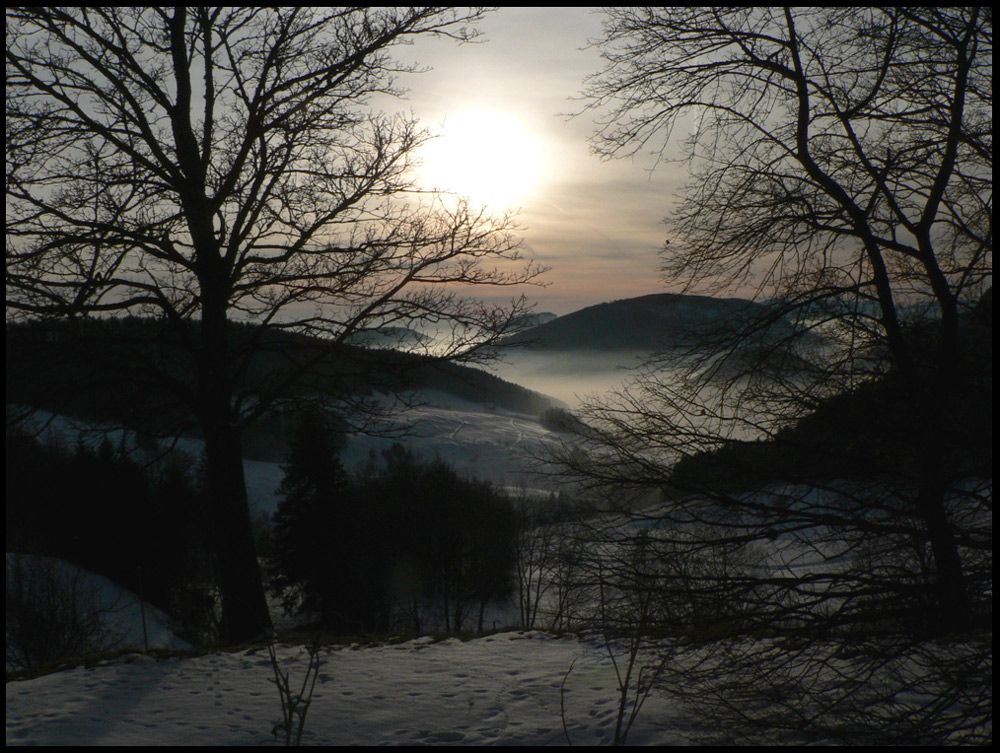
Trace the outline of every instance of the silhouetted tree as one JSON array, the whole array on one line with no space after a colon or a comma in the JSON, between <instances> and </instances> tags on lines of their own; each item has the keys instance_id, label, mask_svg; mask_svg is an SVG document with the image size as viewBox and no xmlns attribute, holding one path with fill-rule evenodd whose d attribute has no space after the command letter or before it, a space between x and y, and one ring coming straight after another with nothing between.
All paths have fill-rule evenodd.
<instances>
[{"instance_id":1,"label":"silhouetted tree","mask_svg":"<svg viewBox=\"0 0 1000 753\"><path fill-rule=\"evenodd\" d=\"M306 414L297 433L279 492L282 498L275 516L271 585L289 612L315 614L326 629L351 633L389 630L393 611L409 612L416 625L422 624L421 596L442 605L446 630L460 631L474 608L478 611L477 626L482 630L486 605L504 601L513 592L514 518L508 499L486 482L463 478L441 461L424 463L398 443L382 453L385 466L371 465L357 482L350 482L336 456L330 430L316 414Z\"/></svg>"},{"instance_id":2,"label":"silhouetted tree","mask_svg":"<svg viewBox=\"0 0 1000 753\"><path fill-rule=\"evenodd\" d=\"M520 627L526 630L534 629L546 596L553 586L550 576L555 557L556 528L552 525L546 525L539 514L540 505L527 498L523 491L514 502L517 524L515 543L517 586Z\"/></svg>"},{"instance_id":3,"label":"silhouetted tree","mask_svg":"<svg viewBox=\"0 0 1000 753\"><path fill-rule=\"evenodd\" d=\"M71 451L59 445L40 445L34 438L8 430L6 446L6 551L59 558L107 577L172 615L187 638L198 639L209 634L212 606L208 598L211 570L210 553L205 528L204 501L196 481L175 457L150 468L122 456L105 440L95 452L81 442Z\"/></svg>"},{"instance_id":4,"label":"silhouetted tree","mask_svg":"<svg viewBox=\"0 0 1000 753\"><path fill-rule=\"evenodd\" d=\"M512 508L506 496L484 481L464 478L442 461L422 462L401 445L397 444L383 452L384 468L372 468L361 486L360 493L367 507L381 506L382 527L388 547L386 558L395 561L395 572L408 574L421 594L439 603L443 609L446 631L460 631L474 608L478 613L477 623L481 629L486 605L503 601L513 592L515 522ZM421 611L417 605L410 607L415 613ZM410 585L411 602L416 595Z\"/></svg>"},{"instance_id":5,"label":"silhouetted tree","mask_svg":"<svg viewBox=\"0 0 1000 753\"><path fill-rule=\"evenodd\" d=\"M688 291L754 290L768 304L753 322L706 328L700 342L654 357L624 391L581 411L590 427L561 459L566 475L611 497L632 522L604 539L655 531L657 558L678 575L657 585L662 600L679 608L678 627L692 637L718 639L683 680L707 720L738 719L741 734L810 730L807 734L929 741L979 740L989 725L991 647L975 639L934 653L920 638L969 633L991 621L991 485L969 477L962 426L977 355L964 325L992 276L992 27L989 13L977 8L626 8L609 10L600 46L607 66L587 83L593 107L605 117L594 144L606 156L622 156L648 147L666 160L682 130L695 176L670 220L673 235L662 253L665 280ZM704 632L704 607L729 603L732 615ZM887 700L905 689L925 699L904 707ZM843 461L852 456L866 458L864 471ZM719 718L703 710L715 699ZM746 553L767 554L756 566ZM669 490L660 504L649 494Z\"/></svg>"},{"instance_id":6,"label":"silhouetted tree","mask_svg":"<svg viewBox=\"0 0 1000 753\"><path fill-rule=\"evenodd\" d=\"M456 607L460 600L471 602L476 608L476 628L480 633L485 629L484 619L486 607L491 604L502 604L512 596L514 589L515 538L517 527L512 504L506 493L481 480L470 480L464 483L464 492L459 495L459 504L465 504L455 517L463 528L462 539L458 551L463 561L460 571L461 582L456 587ZM454 624L460 630L461 611L456 608Z\"/></svg>"},{"instance_id":7,"label":"silhouetted tree","mask_svg":"<svg viewBox=\"0 0 1000 753\"><path fill-rule=\"evenodd\" d=\"M583 529L574 518L584 510L582 505L574 511L572 502L551 493L547 499L529 499L524 493L512 501L518 530L515 539L515 556L520 624L523 629L532 629L542 625L554 631L582 628L585 623L580 609L588 599L587 592L592 584L585 574L587 569L584 548Z\"/></svg>"},{"instance_id":8,"label":"silhouetted tree","mask_svg":"<svg viewBox=\"0 0 1000 753\"><path fill-rule=\"evenodd\" d=\"M186 405L204 439L225 640L234 643L260 637L272 628L253 545L242 462L241 428L267 410L277 396L290 394L311 368L337 360L336 346L365 331L430 321L453 323L452 339L435 353L443 357L467 356L504 333L524 310L523 300L498 308L459 296L461 285L515 285L531 280L539 270L514 263L520 257L509 217L493 218L462 203L450 208L407 192L415 150L428 138L409 117L387 117L369 110L375 95L400 95L394 76L417 69L391 60L390 49L422 34L466 41L482 12L434 8L243 8L19 7L6 10L6 298L8 318L131 314L161 318L170 346L141 362L117 361L132 388L153 382ZM245 373L275 341L267 333L281 329L321 335L328 347L282 351L286 367L248 388ZM249 322L239 337L234 336L231 318Z\"/></svg>"},{"instance_id":9,"label":"silhouetted tree","mask_svg":"<svg viewBox=\"0 0 1000 753\"><path fill-rule=\"evenodd\" d=\"M379 538L383 535L374 509L365 510L356 488L351 483L337 453L337 439L328 419L315 411L303 414L295 435L278 493L281 498L274 520L271 586L282 598L286 612L314 614L326 629L346 634L387 628L387 563Z\"/></svg>"}]
</instances>

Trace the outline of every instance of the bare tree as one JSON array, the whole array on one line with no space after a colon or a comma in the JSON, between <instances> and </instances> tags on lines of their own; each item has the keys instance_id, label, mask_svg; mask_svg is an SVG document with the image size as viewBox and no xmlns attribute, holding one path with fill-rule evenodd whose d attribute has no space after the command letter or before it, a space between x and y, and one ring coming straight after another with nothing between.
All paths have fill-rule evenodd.
<instances>
[{"instance_id":1,"label":"bare tree","mask_svg":"<svg viewBox=\"0 0 1000 753\"><path fill-rule=\"evenodd\" d=\"M526 488L522 487L513 502L517 523L517 533L515 539L515 564L520 625L523 630L534 630L549 594L557 586L552 576L556 563L559 527L551 514L552 500L545 504L529 498ZM551 513L547 516L543 513L547 511Z\"/></svg>"},{"instance_id":2,"label":"bare tree","mask_svg":"<svg viewBox=\"0 0 1000 753\"><path fill-rule=\"evenodd\" d=\"M909 448L918 460L910 515L920 520L933 558L938 601L949 627L968 627L971 609L958 551L960 538L947 511L949 416L961 376L960 319L977 300L992 274L991 21L981 10L835 9L641 9L611 10L602 47L608 66L589 83L595 107L607 107L608 118L595 143L608 156L631 152L672 134L684 118L697 176L672 221L678 239L663 252L668 281L717 288L753 283L761 296L780 301L766 315L787 323L780 344L794 343L805 356L805 335L824 329L820 369L799 357L794 379L775 370L767 369L760 350L734 374L722 371L719 359L687 376L688 392L653 378L641 381L652 401L627 400L604 415L612 432L647 424L635 436L648 437L654 422L670 425L663 448L678 457L718 445L721 440L769 437L815 408L824 399L892 372L893 386L922 426ZM727 381L707 398L706 375ZM780 352L771 327L767 355ZM649 404L670 406L667 412L650 411Z\"/></svg>"},{"instance_id":3,"label":"bare tree","mask_svg":"<svg viewBox=\"0 0 1000 753\"><path fill-rule=\"evenodd\" d=\"M586 566L590 558L587 546L591 543L585 518L585 503L578 500L570 501L552 494L548 498L530 497L523 486L513 503L517 526L515 541L515 568L520 626L527 631L543 625L550 631L561 632L585 627L583 612L595 586Z\"/></svg>"},{"instance_id":4,"label":"bare tree","mask_svg":"<svg viewBox=\"0 0 1000 753\"><path fill-rule=\"evenodd\" d=\"M615 746L626 744L627 737L641 709L670 658L671 650L662 649L650 659L651 638L663 629L662 590L655 586L662 576L658 571L659 560L649 556L650 537L639 534L611 559L611 572L606 572L602 564L598 564L596 616L606 652L614 670L618 694L618 704L613 742Z\"/></svg>"},{"instance_id":5,"label":"bare tree","mask_svg":"<svg viewBox=\"0 0 1000 753\"><path fill-rule=\"evenodd\" d=\"M420 34L469 41L482 11L433 8L7 8L6 97L6 287L8 319L121 315L157 316L166 324L185 368L168 369L172 394L186 403L205 439L208 483L214 509L225 639L233 643L261 636L271 627L254 554L241 457L240 429L298 383L310 368L336 357L335 347L368 330L433 323L451 337L436 353L442 358L470 352L502 334L525 308L523 298L507 306L489 306L461 296L463 285L507 286L531 281L540 270L521 262L512 220L412 192L410 173L416 150L428 137L410 117L380 115L372 109L375 97L400 95L395 75L418 69L393 61L391 50ZM291 355L279 378L249 390L246 379L262 349L277 349L272 333L280 330L316 335L327 345ZM162 364L147 366L141 376L165 376ZM246 335L235 338L231 321L247 322Z\"/></svg>"},{"instance_id":6,"label":"bare tree","mask_svg":"<svg viewBox=\"0 0 1000 753\"><path fill-rule=\"evenodd\" d=\"M705 331L693 346L658 355L618 394L582 410L591 428L559 458L568 477L658 521L657 539L682 561L724 563L731 553L766 552L766 560L751 567L710 567L679 574L668 590L693 617L677 621L691 637L716 639L720 653L700 664L714 684L691 683L693 692L721 697L743 722L756 718L749 702L770 687L780 697L776 653L812 703L796 707L797 720L830 731L830 719L854 718L831 735L856 733L864 724L899 730L920 719L920 740L954 741L974 728L983 735L983 667L992 665L978 638L925 674L939 680L974 664L977 688L967 716L944 708L964 694L962 681L894 710L868 703L879 693L903 692L917 683L902 670L927 635L972 635L991 620L991 491L990 446L992 429L972 430L978 408L966 396L991 400L991 367L982 352L991 337L992 213L992 25L990 12L972 8L627 8L609 10L600 46L607 66L587 82L591 108L604 118L593 145L608 158L650 149L662 160L673 158L675 137L684 141L695 177L668 221L673 233L661 256L666 281L687 291L755 291L761 315ZM700 604L732 606L730 615L706 632ZM840 653L850 640L868 643L846 662ZM889 646L878 640L889 633L909 636ZM650 505L649 490L665 490L662 503ZM775 644L743 640L748 636L783 638ZM760 713L755 720L773 728L775 717Z\"/></svg>"}]
</instances>

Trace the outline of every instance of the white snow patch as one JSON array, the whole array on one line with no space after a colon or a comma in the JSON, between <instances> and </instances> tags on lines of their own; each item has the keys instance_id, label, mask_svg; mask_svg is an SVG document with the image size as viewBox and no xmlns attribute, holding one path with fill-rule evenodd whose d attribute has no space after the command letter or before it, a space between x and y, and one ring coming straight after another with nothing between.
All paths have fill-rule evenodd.
<instances>
[{"instance_id":1,"label":"white snow patch","mask_svg":"<svg viewBox=\"0 0 1000 753\"><path fill-rule=\"evenodd\" d=\"M565 685L565 718L570 738L574 745L609 744L613 738L617 710L614 674L610 661L584 642L533 632L511 632L463 642L454 638L434 643L426 637L398 644L363 648L341 646L322 649L319 676L305 725L304 745L512 744L566 745L560 708L560 687L571 664L577 662ZM194 658L156 660L141 656L126 657L106 666L79 668L6 685L7 745L272 745L272 727L281 716L267 651L261 648L233 653L217 653ZM629 743L651 745L679 744L686 741L670 727L677 710L667 698L651 696L628 738ZM303 676L308 661L304 648L284 645L278 649L279 663L294 682Z\"/></svg>"},{"instance_id":2,"label":"white snow patch","mask_svg":"<svg viewBox=\"0 0 1000 753\"><path fill-rule=\"evenodd\" d=\"M6 585L9 590L15 572L19 570L29 578L32 572L56 579L74 592L81 608L94 609L101 614L104 650L149 649L188 650L191 646L173 634L170 617L157 607L143 601L135 594L107 578L63 560L39 555L6 553Z\"/></svg>"}]
</instances>

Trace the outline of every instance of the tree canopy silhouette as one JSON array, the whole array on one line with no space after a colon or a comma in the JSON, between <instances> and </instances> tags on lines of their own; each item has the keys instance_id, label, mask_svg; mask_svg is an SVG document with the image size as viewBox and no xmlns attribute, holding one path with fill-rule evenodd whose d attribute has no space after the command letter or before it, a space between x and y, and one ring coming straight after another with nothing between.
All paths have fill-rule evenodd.
<instances>
[{"instance_id":1,"label":"tree canopy silhouette","mask_svg":"<svg viewBox=\"0 0 1000 753\"><path fill-rule=\"evenodd\" d=\"M402 93L396 77L418 68L394 61L392 50L418 35L470 41L483 11L440 8L21 8L7 8L6 89L6 295L8 319L128 314L159 317L168 323L195 377L171 381L171 389L190 405L205 441L208 487L213 506L225 639L235 643L261 635L271 627L252 544L240 445L240 429L293 387L298 376L331 355L328 351L286 356L294 368L278 383L245 395L238 387L255 351L268 346L267 330L282 328L323 336L332 347L364 332L429 322L451 335L435 354L445 358L469 353L504 333L525 310L524 298L493 307L462 295L464 286L509 286L531 281L540 270L522 261L512 219L414 192L410 174L417 148L429 138L412 117L380 114L375 104ZM233 319L251 323L254 332L235 341L228 322ZM163 370L150 363L136 378L164 378Z\"/></svg>"},{"instance_id":2,"label":"tree canopy silhouette","mask_svg":"<svg viewBox=\"0 0 1000 753\"><path fill-rule=\"evenodd\" d=\"M930 635L970 635L991 621L991 485L962 461L967 394L991 395L991 372L976 309L992 279L992 25L990 12L975 8L844 8L622 8L609 10L599 46L606 66L587 81L588 106L601 118L594 148L609 158L650 150L661 160L688 158L694 177L668 219L671 235L662 252L664 278L673 288L693 292L751 291L764 305L752 322L706 327L695 345L671 349L650 360L624 390L581 411L589 426L577 446L558 457L565 475L613 500L650 535L648 549L663 579L654 586L675 623L662 628L716 642L717 653L683 678L693 697L751 730L809 729L822 736L864 730L895 741L977 739L991 715L991 646L975 640L950 654L915 642ZM901 710L882 703L888 688L916 690L929 700ZM815 707L777 702L801 692L818 701ZM843 467L851 452L865 459L865 469ZM617 563L623 583L638 580L625 563ZM617 547L628 526L604 534ZM849 680L842 685L824 680L833 672ZM849 660L836 653L853 640Z\"/></svg>"}]
</instances>

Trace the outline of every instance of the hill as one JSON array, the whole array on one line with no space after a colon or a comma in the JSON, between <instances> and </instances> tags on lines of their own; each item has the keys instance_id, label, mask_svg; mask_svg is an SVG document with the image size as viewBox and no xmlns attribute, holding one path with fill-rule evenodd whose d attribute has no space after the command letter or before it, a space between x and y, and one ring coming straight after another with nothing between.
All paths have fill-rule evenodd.
<instances>
[{"instance_id":1,"label":"hill","mask_svg":"<svg viewBox=\"0 0 1000 753\"><path fill-rule=\"evenodd\" d=\"M178 434L194 424L184 393L192 388L195 378L194 363L174 332L162 322L150 319L129 318L57 324L26 323L6 326L6 403L28 406L78 418L107 423L119 423L152 434ZM274 330L261 337L249 326L233 324L233 376L245 405L251 406L263 399L279 405L291 397L326 397L351 400L391 393L436 391L468 402L535 417L554 405L551 399L479 369L417 355L354 345L332 346L318 339ZM307 362L313 366L306 372L300 369Z\"/></svg>"},{"instance_id":2,"label":"hill","mask_svg":"<svg viewBox=\"0 0 1000 753\"><path fill-rule=\"evenodd\" d=\"M742 299L673 294L655 294L594 305L546 322L504 340L506 346L525 346L539 350L574 351L656 351L682 345L696 344L698 340L717 334L721 328L727 331L750 318L765 313L765 305Z\"/></svg>"},{"instance_id":3,"label":"hill","mask_svg":"<svg viewBox=\"0 0 1000 753\"><path fill-rule=\"evenodd\" d=\"M772 313L767 305L742 299L673 294L656 294L595 305L545 322L505 339L499 354L502 360L495 368L497 373L507 379L556 398L571 407L578 405L585 396L598 395L621 386L629 368L635 368L652 353L682 349L697 352L729 339L749 322L767 321ZM764 328L762 335L765 339L786 333L789 325L779 317Z\"/></svg>"},{"instance_id":4,"label":"hill","mask_svg":"<svg viewBox=\"0 0 1000 753\"><path fill-rule=\"evenodd\" d=\"M673 478L680 488L726 487L750 490L777 480L811 483L837 478L884 478L890 476L913 479L921 476L917 458L912 454L913 440L927 433L925 418L913 412L905 381L897 371L890 372L821 403L812 413L778 433L771 442L733 442L714 451L683 458L675 467ZM991 288L960 322L957 379L961 387L947 396L948 420L937 439L946 449L944 463L956 479L971 476L990 477L992 473L992 292ZM933 336L927 333L925 347L933 346Z\"/></svg>"},{"instance_id":5,"label":"hill","mask_svg":"<svg viewBox=\"0 0 1000 753\"><path fill-rule=\"evenodd\" d=\"M518 329L525 329L531 327L535 327L549 322L559 317L551 312L542 312L540 313L531 313L525 314L515 319L515 324Z\"/></svg>"}]
</instances>

